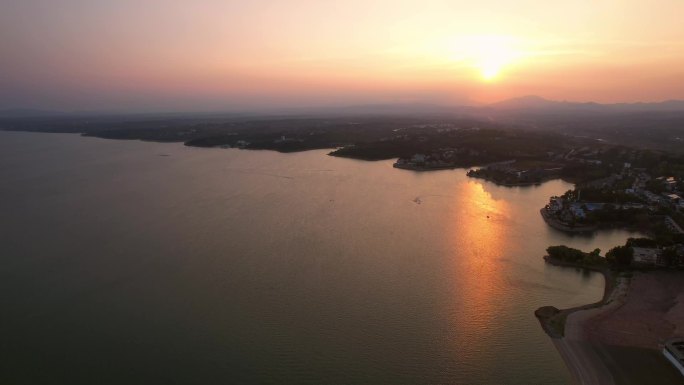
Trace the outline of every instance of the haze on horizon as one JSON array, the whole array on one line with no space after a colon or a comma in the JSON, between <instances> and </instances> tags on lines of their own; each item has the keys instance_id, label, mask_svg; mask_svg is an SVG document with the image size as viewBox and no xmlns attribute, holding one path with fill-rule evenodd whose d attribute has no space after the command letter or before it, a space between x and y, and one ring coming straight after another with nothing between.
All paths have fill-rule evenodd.
<instances>
[{"instance_id":1,"label":"haze on horizon","mask_svg":"<svg viewBox=\"0 0 684 385\"><path fill-rule=\"evenodd\" d=\"M7 0L1 5L0 18L0 109L27 108L72 110L141 111L165 110L190 111L229 110L381 103L477 104L532 94L558 100L610 102L655 101L684 98L684 2L677 0L618 0L549 2L538 0L424 1L369 1L264 0L244 1L118 0Z\"/></svg>"}]
</instances>

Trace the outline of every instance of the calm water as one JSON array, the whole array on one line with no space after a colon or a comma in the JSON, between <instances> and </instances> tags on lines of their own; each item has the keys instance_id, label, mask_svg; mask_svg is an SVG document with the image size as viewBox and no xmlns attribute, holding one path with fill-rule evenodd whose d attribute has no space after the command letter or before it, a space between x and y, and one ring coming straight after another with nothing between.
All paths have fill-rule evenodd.
<instances>
[{"instance_id":1,"label":"calm water","mask_svg":"<svg viewBox=\"0 0 684 385\"><path fill-rule=\"evenodd\" d=\"M545 265L541 258L547 245L564 244L585 249L607 249L631 235L623 231L602 232L594 237L567 236L547 227L537 211L550 197L572 187L558 180L537 187L506 188L466 177L464 170L419 173L393 169L390 161L366 162L328 157L325 150L283 155L275 152L188 148L181 145L106 140L67 135L0 132L0 384L216 384L221 383L564 384L571 379L550 340L544 335L532 313L540 305L572 306L600 299L603 277Z\"/></svg>"}]
</instances>

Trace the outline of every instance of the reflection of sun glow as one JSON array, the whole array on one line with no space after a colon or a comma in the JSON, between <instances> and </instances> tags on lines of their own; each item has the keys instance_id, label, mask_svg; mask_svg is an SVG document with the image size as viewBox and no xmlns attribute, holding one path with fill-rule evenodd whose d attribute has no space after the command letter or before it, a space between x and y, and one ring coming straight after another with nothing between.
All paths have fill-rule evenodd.
<instances>
[{"instance_id":1,"label":"reflection of sun glow","mask_svg":"<svg viewBox=\"0 0 684 385\"><path fill-rule=\"evenodd\" d=\"M506 253L507 227L502 224L501 219L507 216L508 208L505 201L497 201L484 189L481 183L472 182L465 184L458 194L465 197L464 201L469 203L467 207L460 207L454 212L451 232L453 249L461 249L465 244L470 251L471 255L461 255L461 259L454 260L454 296L462 300L457 313L457 321L466 332L460 342L477 344L489 327L488 323L496 317L495 313L500 311L497 301L505 296L505 275L502 271L500 260Z\"/></svg>"}]
</instances>

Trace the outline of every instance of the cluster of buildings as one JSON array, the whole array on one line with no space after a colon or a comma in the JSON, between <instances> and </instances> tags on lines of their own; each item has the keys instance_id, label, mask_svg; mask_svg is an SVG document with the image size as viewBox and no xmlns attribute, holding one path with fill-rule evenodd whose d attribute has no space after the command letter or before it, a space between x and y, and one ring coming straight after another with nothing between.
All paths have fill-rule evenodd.
<instances>
[{"instance_id":1,"label":"cluster of buildings","mask_svg":"<svg viewBox=\"0 0 684 385\"><path fill-rule=\"evenodd\" d=\"M678 210L684 210L684 199L682 199L683 192L678 187L680 182L674 177L660 177L653 179L644 171L641 171L635 175L632 187L625 190L625 193L637 196L652 205L661 206ZM658 192L650 191L648 185L657 187Z\"/></svg>"},{"instance_id":2,"label":"cluster of buildings","mask_svg":"<svg viewBox=\"0 0 684 385\"><path fill-rule=\"evenodd\" d=\"M470 170L467 175L473 177L477 177L493 181L500 184L509 185L519 185L540 183L542 181L558 177L563 168L556 164L545 162L521 163L514 160L500 162L478 169Z\"/></svg>"},{"instance_id":3,"label":"cluster of buildings","mask_svg":"<svg viewBox=\"0 0 684 385\"><path fill-rule=\"evenodd\" d=\"M678 244L667 248L651 247L632 247L633 255L633 260L632 264L636 267L666 267L671 266L684 267L684 244Z\"/></svg>"},{"instance_id":4,"label":"cluster of buildings","mask_svg":"<svg viewBox=\"0 0 684 385\"><path fill-rule=\"evenodd\" d=\"M653 212L664 210L669 210L677 212L684 212L684 199L682 199L683 192L677 187L681 185L675 177L659 177L654 179L643 169L632 169L630 163L625 163L623 172L582 184L582 188L601 189L612 189L611 192L633 197L630 202L617 204L610 202L611 208L621 210L646 208ZM558 197L552 197L546 208L548 212L567 222L572 222L586 218L588 212L603 209L607 203L597 202L581 202L581 188L573 200L568 200ZM666 223L675 233L684 233L672 218L667 216ZM621 189L615 189L615 185L627 178L634 180L629 187ZM648 190L655 187L655 191Z\"/></svg>"},{"instance_id":5,"label":"cluster of buildings","mask_svg":"<svg viewBox=\"0 0 684 385\"><path fill-rule=\"evenodd\" d=\"M571 200L555 196L550 198L550 202L545 207L546 212L563 222L569 224L586 219L589 213L605 209L609 204L613 210L643 209L646 205L636 202L632 202L621 204L616 204L600 202L584 202L577 200Z\"/></svg>"},{"instance_id":6,"label":"cluster of buildings","mask_svg":"<svg viewBox=\"0 0 684 385\"><path fill-rule=\"evenodd\" d=\"M489 166L488 168L504 172L519 179L530 178L543 178L558 175L562 170L564 168L553 164L542 165L541 163L535 166L528 167L522 166L517 162L504 162Z\"/></svg>"},{"instance_id":7,"label":"cluster of buildings","mask_svg":"<svg viewBox=\"0 0 684 385\"><path fill-rule=\"evenodd\" d=\"M561 197L554 196L550 198L550 202L546 205L545 210L557 219L567 224L571 224L577 221L585 220L588 212L603 208L606 203L587 203L576 201L571 201Z\"/></svg>"},{"instance_id":8,"label":"cluster of buildings","mask_svg":"<svg viewBox=\"0 0 684 385\"><path fill-rule=\"evenodd\" d=\"M453 168L463 164L464 160L477 158L481 156L481 152L477 150L465 148L443 148L428 154L417 153L410 158L400 158L392 165L396 168L413 169L430 169Z\"/></svg>"},{"instance_id":9,"label":"cluster of buildings","mask_svg":"<svg viewBox=\"0 0 684 385\"><path fill-rule=\"evenodd\" d=\"M663 250L659 248L636 247L632 247L633 255L633 259L632 264L638 267L657 266L664 267L669 265L669 261L666 260L663 256Z\"/></svg>"},{"instance_id":10,"label":"cluster of buildings","mask_svg":"<svg viewBox=\"0 0 684 385\"><path fill-rule=\"evenodd\" d=\"M586 184L585 187L610 189L617 182L628 176L632 177L633 182L629 188L621 190L613 188L611 192L633 197L633 201L625 203L590 202L582 201L580 188L572 194L568 194L563 197L552 197L544 209L545 219L548 214L557 221L570 227L577 223L583 223L590 213L606 209L609 204L612 210L642 209L649 214L652 220L662 220L667 232L674 235L684 235L684 228L672 217L684 212L684 202L681 198L680 184L675 177L666 177L652 178L643 170L631 170L634 174L627 172L622 175L616 175ZM633 256L632 263L635 267L658 267L675 266L684 267L684 244L679 243L665 247L632 247ZM630 167L626 163L625 170Z\"/></svg>"}]
</instances>

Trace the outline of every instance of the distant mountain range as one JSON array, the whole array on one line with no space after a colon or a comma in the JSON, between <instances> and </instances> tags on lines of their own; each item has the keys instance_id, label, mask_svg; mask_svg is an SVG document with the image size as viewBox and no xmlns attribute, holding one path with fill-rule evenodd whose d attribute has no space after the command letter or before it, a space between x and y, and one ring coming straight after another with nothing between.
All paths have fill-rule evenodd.
<instances>
[{"instance_id":1,"label":"distant mountain range","mask_svg":"<svg viewBox=\"0 0 684 385\"><path fill-rule=\"evenodd\" d=\"M645 103L641 102L637 103L629 103L601 104L593 102L579 103L581 102L555 101L549 100L538 96L524 96L510 99L487 105L488 108L499 110L514 110L534 112L596 112L600 113L607 112L649 112L672 111L684 111L684 100L671 100L660 102Z\"/></svg>"},{"instance_id":2,"label":"distant mountain range","mask_svg":"<svg viewBox=\"0 0 684 385\"><path fill-rule=\"evenodd\" d=\"M35 109L21 108L17 108L15 109L8 109L0 110L0 117L9 118L39 117L60 116L66 115L67 113L60 111L55 111Z\"/></svg>"},{"instance_id":3,"label":"distant mountain range","mask_svg":"<svg viewBox=\"0 0 684 385\"><path fill-rule=\"evenodd\" d=\"M225 115L235 116L242 115L247 116L270 115L295 116L304 115L338 115L342 116L361 115L408 115L413 114L424 115L469 114L479 116L483 114L497 113L519 115L536 114L540 115L555 114L596 114L666 112L684 112L684 100L670 100L659 102L650 102L603 104L592 102L574 102L549 100L538 96L523 96L489 104L476 106L458 105L447 105L424 103L393 103L311 108L289 108L262 110L255 109L250 111L236 112L211 112L135 113L128 114L124 113L70 112L33 109L12 109L0 110L0 118L57 117L97 116L101 115L170 116L208 116L212 115L221 116Z\"/></svg>"}]
</instances>

